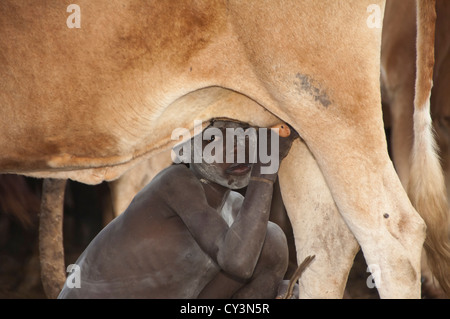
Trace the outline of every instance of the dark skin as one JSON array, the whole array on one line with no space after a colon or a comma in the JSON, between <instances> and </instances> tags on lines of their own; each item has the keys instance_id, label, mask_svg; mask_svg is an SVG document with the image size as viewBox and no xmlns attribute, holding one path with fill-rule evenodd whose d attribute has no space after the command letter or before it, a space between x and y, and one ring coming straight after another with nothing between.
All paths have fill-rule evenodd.
<instances>
[{"instance_id":1,"label":"dark skin","mask_svg":"<svg viewBox=\"0 0 450 319\"><path fill-rule=\"evenodd\" d=\"M249 164L248 153L244 164L226 163L224 151L224 163L192 163L188 169L185 165L174 165L164 170L136 196L126 211L114 220L97 235L75 263L80 266L81 288L70 288L65 285L59 298L275 298L288 265L288 253L285 235L279 227L269 221L273 187L277 174L261 174L261 162ZM297 134L293 132L290 136L279 140L280 161L286 156ZM212 124L223 131L223 146L226 142L225 128L235 128L241 123L219 121ZM245 198L230 189L248 186ZM203 141L203 149L210 143L217 138L213 137L208 141Z\"/></svg>"}]
</instances>

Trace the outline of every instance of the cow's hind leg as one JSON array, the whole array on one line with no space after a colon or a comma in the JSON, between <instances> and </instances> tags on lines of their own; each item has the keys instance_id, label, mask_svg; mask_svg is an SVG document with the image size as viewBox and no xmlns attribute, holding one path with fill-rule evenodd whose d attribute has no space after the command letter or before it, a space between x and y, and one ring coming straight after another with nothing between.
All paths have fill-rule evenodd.
<instances>
[{"instance_id":1,"label":"cow's hind leg","mask_svg":"<svg viewBox=\"0 0 450 319\"><path fill-rule=\"evenodd\" d=\"M420 263L421 251L425 236L425 224L413 207L403 188L388 156L385 136L381 119L381 114L358 118L358 123L344 119L344 113L339 112L339 107L335 106L336 115L327 114L325 118L331 115L333 119L333 125L327 125L325 130L318 131L312 136L307 133L306 143L317 161L341 215L361 247L368 265L377 271L375 280L381 298L420 298ZM314 131L305 120L302 124L293 125L299 132L302 128L306 133ZM324 117L328 109L320 116ZM361 110L368 106L360 106Z\"/></svg>"},{"instance_id":2,"label":"cow's hind leg","mask_svg":"<svg viewBox=\"0 0 450 319\"><path fill-rule=\"evenodd\" d=\"M348 275L359 247L358 243L345 224L339 213L321 172L315 160L304 143L299 140L294 142L289 154L283 162L279 174L284 203L285 203L293 229L297 251L297 260L301 261L311 254L317 256L306 269L299 280L300 288L300 298L342 298L346 284Z\"/></svg>"}]
</instances>

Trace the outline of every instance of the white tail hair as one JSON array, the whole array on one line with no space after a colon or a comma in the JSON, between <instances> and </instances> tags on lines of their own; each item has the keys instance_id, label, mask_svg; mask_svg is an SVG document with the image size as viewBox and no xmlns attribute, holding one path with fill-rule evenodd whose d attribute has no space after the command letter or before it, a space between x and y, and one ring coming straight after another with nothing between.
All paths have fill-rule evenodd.
<instances>
[{"instance_id":1,"label":"white tail hair","mask_svg":"<svg viewBox=\"0 0 450 319\"><path fill-rule=\"evenodd\" d=\"M434 275L439 282L442 289L450 296L450 242L448 228L449 212L445 182L437 150L430 112L430 100L433 76L434 58L434 44L436 17L435 0L426 1L417 0L417 40L416 83L414 105L414 140L411 158L411 166L410 179L408 185L408 194L413 205L427 224L427 234L424 245L429 265Z\"/></svg>"}]
</instances>

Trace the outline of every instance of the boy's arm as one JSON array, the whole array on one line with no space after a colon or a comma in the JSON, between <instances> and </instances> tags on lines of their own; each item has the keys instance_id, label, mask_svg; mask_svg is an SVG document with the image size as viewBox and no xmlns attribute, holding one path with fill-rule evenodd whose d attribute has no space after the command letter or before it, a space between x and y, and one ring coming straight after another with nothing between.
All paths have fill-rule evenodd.
<instances>
[{"instance_id":1,"label":"boy's arm","mask_svg":"<svg viewBox=\"0 0 450 319\"><path fill-rule=\"evenodd\" d=\"M277 177L277 172L270 174L262 174L261 170L262 164L258 161L253 167L249 184L246 193L244 201L237 217L227 233L223 240L222 246L218 254L218 261L224 271L236 276L243 278L250 278L253 273L263 245L266 233L271 206L273 191L273 184ZM278 136L278 150L274 149L274 151L278 151L280 163L286 157L292 145L294 139L300 136L296 132L284 124L284 132L289 131L289 133ZM270 134L276 134L272 130L268 130L267 148L271 153L271 141Z\"/></svg>"},{"instance_id":2,"label":"boy's arm","mask_svg":"<svg viewBox=\"0 0 450 319\"><path fill-rule=\"evenodd\" d=\"M273 184L278 173L270 174L261 174L261 168L262 164L258 162L254 164L245 198L239 213L231 227L229 227L218 212L208 205L203 188L198 180L190 171L186 170L176 178L172 179L173 188L177 194L170 205L181 218L199 245L212 259L216 261L221 269L230 274L239 278L250 278L258 260L266 234L273 191ZM280 153L284 158L292 143L292 139L280 138Z\"/></svg>"}]
</instances>

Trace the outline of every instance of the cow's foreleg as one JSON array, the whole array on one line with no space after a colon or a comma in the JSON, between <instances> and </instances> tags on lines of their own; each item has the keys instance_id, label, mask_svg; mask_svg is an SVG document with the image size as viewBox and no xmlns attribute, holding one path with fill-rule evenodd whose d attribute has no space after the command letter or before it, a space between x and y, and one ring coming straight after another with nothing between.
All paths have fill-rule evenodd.
<instances>
[{"instance_id":1,"label":"cow's foreleg","mask_svg":"<svg viewBox=\"0 0 450 319\"><path fill-rule=\"evenodd\" d=\"M48 179L44 179L43 183L42 198L40 213L39 240L39 246L41 270L41 277L44 290L48 298L55 299L60 292L64 284L66 278L65 274L64 253L62 235L63 212L64 196L66 180Z\"/></svg>"},{"instance_id":2,"label":"cow's foreleg","mask_svg":"<svg viewBox=\"0 0 450 319\"><path fill-rule=\"evenodd\" d=\"M348 275L359 247L355 239L344 222L338 211L318 165L305 144L299 140L296 140L287 156L282 163L279 174L283 200L287 209L294 233L297 252L297 260L302 261L307 256L315 254L315 258L305 271L299 281L300 287L300 298L342 298L346 284Z\"/></svg>"}]
</instances>

